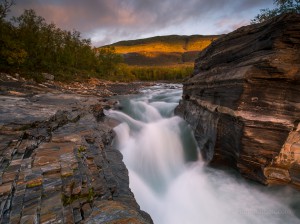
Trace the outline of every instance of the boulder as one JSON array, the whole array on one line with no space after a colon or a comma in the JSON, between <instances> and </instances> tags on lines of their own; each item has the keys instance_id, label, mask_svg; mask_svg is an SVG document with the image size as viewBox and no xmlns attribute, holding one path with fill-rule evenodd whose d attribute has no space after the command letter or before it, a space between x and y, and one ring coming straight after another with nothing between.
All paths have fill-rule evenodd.
<instances>
[{"instance_id":1,"label":"boulder","mask_svg":"<svg viewBox=\"0 0 300 224\"><path fill-rule=\"evenodd\" d=\"M207 163L212 165L233 167L246 177L264 184L290 184L300 188L300 130L299 126L300 116L300 14L284 14L263 23L242 27L233 32L223 36L215 41L199 55L195 62L194 74L183 84L183 97L175 113L183 117L191 126L194 131L196 139L204 159Z\"/></svg>"},{"instance_id":2,"label":"boulder","mask_svg":"<svg viewBox=\"0 0 300 224\"><path fill-rule=\"evenodd\" d=\"M55 77L54 76L54 75L47 73L42 73L43 76L46 80L53 81Z\"/></svg>"}]
</instances>

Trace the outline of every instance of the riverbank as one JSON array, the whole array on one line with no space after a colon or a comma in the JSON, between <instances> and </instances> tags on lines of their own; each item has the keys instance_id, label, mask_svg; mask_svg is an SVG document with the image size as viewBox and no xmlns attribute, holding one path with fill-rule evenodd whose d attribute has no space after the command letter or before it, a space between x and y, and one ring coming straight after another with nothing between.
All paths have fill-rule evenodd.
<instances>
[{"instance_id":1,"label":"riverbank","mask_svg":"<svg viewBox=\"0 0 300 224\"><path fill-rule=\"evenodd\" d=\"M28 96L33 94L48 93L62 93L88 95L96 96L101 97L108 97L121 94L124 95L137 93L139 89L145 86L149 86L154 85L154 82L133 82L129 83L123 82L113 82L104 80L100 80L95 78L91 78L84 82L72 82L66 83L55 81L51 78L40 83L38 83L31 79L26 79L19 76L19 74L14 74L0 73L0 95L7 95Z\"/></svg>"},{"instance_id":2,"label":"riverbank","mask_svg":"<svg viewBox=\"0 0 300 224\"><path fill-rule=\"evenodd\" d=\"M189 126L180 118L174 115L174 110L183 95L181 85L173 85L163 84L143 89L143 94L135 95L130 95L120 98L120 110L111 110L106 113L109 117L119 120L121 124L114 128L116 134L117 146L119 150L123 155L123 160L129 172L130 186L140 207L149 213L156 224L179 224L183 223L194 224L201 222L212 224L229 223L241 224L282 223L299 223L300 212L299 208L300 202L300 192L287 187L268 187L247 181L237 172L225 168L217 169L207 166L199 154L200 152L193 134Z\"/></svg>"},{"instance_id":3,"label":"riverbank","mask_svg":"<svg viewBox=\"0 0 300 224\"><path fill-rule=\"evenodd\" d=\"M122 160L122 154L112 146L114 121L104 118L103 109L112 108L116 102L107 98L114 95L135 93L143 86L152 84L150 83L113 83L92 79L85 83L79 83L65 84L49 80L43 83L36 83L31 80L26 80L16 75L0 74L0 81L0 212L0 223L7 223L123 223L151 223L151 217L146 213L141 211L129 187L128 172Z\"/></svg>"}]
</instances>

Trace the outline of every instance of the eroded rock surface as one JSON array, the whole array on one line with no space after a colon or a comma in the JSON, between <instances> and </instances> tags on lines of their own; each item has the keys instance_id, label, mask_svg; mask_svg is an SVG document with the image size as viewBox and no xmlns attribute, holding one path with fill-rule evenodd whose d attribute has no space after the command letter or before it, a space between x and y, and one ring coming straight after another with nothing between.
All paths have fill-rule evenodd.
<instances>
[{"instance_id":1,"label":"eroded rock surface","mask_svg":"<svg viewBox=\"0 0 300 224\"><path fill-rule=\"evenodd\" d=\"M194 73L184 84L183 98L175 112L181 116L192 126L204 159L214 165L228 165L237 169L246 177L267 184L290 184L300 188L300 131L299 127L300 115L300 15L294 14L286 14L264 23L243 27L214 41L210 46L201 53L196 61Z\"/></svg>"},{"instance_id":2,"label":"eroded rock surface","mask_svg":"<svg viewBox=\"0 0 300 224\"><path fill-rule=\"evenodd\" d=\"M103 108L111 106L111 102L95 96L88 96L72 93L64 93L56 90L45 93L38 91L38 96L34 93L24 95L12 92L8 95L0 95L0 223L148 223L152 223L150 216L146 213L141 211L129 187L128 172L123 162L121 153L113 147L112 143L114 135L110 126L111 122L104 117Z\"/></svg>"}]
</instances>

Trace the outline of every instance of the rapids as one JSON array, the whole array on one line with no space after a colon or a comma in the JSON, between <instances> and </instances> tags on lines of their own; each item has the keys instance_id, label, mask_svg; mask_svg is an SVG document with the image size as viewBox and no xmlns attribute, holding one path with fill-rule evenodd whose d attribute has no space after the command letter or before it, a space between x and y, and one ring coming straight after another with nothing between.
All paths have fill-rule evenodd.
<instances>
[{"instance_id":1,"label":"rapids","mask_svg":"<svg viewBox=\"0 0 300 224\"><path fill-rule=\"evenodd\" d=\"M141 208L150 214L154 222L158 224L190 224L206 223L211 224L228 223L235 224L287 223L292 224L300 223L300 196L298 192L289 188L266 187L244 180L235 171L214 169L206 166L202 160L194 138L188 126L181 118L174 116L173 112L181 97L182 91L180 85L173 85L161 84L143 90L139 95L120 97L120 111L112 110L107 112L108 116L122 122L114 130L117 136L115 143L123 155L125 163L129 171L130 186Z\"/></svg>"}]
</instances>

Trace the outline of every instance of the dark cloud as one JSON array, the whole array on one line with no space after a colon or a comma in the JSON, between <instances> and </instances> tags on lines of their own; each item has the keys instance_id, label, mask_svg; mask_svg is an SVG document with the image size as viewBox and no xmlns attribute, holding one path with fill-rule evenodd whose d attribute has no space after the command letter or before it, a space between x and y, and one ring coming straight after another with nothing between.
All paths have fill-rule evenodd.
<instances>
[{"instance_id":1,"label":"dark cloud","mask_svg":"<svg viewBox=\"0 0 300 224\"><path fill-rule=\"evenodd\" d=\"M34 9L38 14L42 16L49 22L53 22L63 29L75 29L80 31L87 36L91 36L94 43L103 44L109 43L118 40L136 38L161 34L175 33L184 35L183 31L188 34L201 32L204 34L210 33L212 34L230 31L240 25L245 25L253 16L259 12L259 8L263 8L272 5L272 0L186 0L84 0L24 0L17 0L16 5L13 10L13 14L18 15L25 9Z\"/></svg>"}]
</instances>

